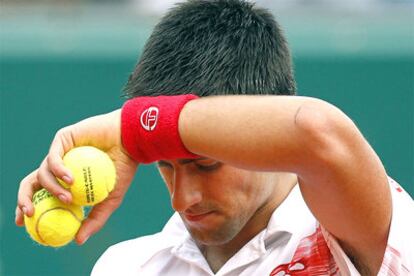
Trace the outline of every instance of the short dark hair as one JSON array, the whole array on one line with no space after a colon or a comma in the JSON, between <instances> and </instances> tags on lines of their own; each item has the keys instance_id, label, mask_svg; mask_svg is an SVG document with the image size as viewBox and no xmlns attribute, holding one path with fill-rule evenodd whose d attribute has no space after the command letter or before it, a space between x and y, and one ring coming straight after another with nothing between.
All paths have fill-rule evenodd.
<instances>
[{"instance_id":1,"label":"short dark hair","mask_svg":"<svg viewBox=\"0 0 414 276\"><path fill-rule=\"evenodd\" d=\"M145 46L141 57L134 71L130 76L124 90L126 97L167 95L173 95L193 93L201 96L239 94L265 94L292 95L296 93L296 88L289 49L285 38L279 26L270 12L264 9L255 7L254 4L241 0L190 0L176 6L165 15L153 31Z\"/></svg>"}]
</instances>

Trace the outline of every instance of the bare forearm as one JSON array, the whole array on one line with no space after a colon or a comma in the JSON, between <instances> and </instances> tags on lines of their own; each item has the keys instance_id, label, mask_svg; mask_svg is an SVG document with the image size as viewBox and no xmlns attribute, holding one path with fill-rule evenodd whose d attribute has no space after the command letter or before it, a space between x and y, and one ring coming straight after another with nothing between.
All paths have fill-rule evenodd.
<instances>
[{"instance_id":1,"label":"bare forearm","mask_svg":"<svg viewBox=\"0 0 414 276\"><path fill-rule=\"evenodd\" d=\"M320 103L321 101L312 98L291 96L230 96L225 97L209 97L189 102L181 112L179 123L179 130L184 145L191 151L195 153L245 168L261 170L281 170L292 171L294 164L298 164L303 156L303 145L304 139L303 134L295 122L298 112L303 105Z\"/></svg>"}]
</instances>

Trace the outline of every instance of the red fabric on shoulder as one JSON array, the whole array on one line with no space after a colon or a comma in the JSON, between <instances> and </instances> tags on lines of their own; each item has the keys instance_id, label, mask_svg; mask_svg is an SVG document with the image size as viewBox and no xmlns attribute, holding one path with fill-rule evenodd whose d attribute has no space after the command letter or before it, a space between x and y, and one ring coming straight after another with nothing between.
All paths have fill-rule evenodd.
<instances>
[{"instance_id":1,"label":"red fabric on shoulder","mask_svg":"<svg viewBox=\"0 0 414 276\"><path fill-rule=\"evenodd\" d=\"M151 163L158 160L167 160L183 158L188 159L198 158L198 156L188 151L183 144L179 135L178 128L178 121L181 110L188 101L198 98L196 95L190 94L185 95L148 97L137 97L126 102L122 107L121 120L121 132L122 144L132 158L140 163Z\"/></svg>"}]
</instances>

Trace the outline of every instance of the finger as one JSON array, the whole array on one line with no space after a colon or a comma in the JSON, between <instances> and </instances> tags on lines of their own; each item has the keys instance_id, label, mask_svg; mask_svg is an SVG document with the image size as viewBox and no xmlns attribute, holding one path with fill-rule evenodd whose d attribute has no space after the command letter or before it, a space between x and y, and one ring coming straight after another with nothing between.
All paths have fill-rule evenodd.
<instances>
[{"instance_id":1,"label":"finger","mask_svg":"<svg viewBox=\"0 0 414 276\"><path fill-rule=\"evenodd\" d=\"M119 205L114 199L110 201L105 201L93 207L87 218L83 222L81 227L78 232L76 236L76 242L80 245L85 243L89 238L91 236L100 230L105 224L109 218Z\"/></svg>"},{"instance_id":2,"label":"finger","mask_svg":"<svg viewBox=\"0 0 414 276\"><path fill-rule=\"evenodd\" d=\"M70 192L60 185L55 176L49 170L47 160L45 159L42 163L37 174L39 183L47 190L53 195L58 198L63 202L68 204L72 201L72 197Z\"/></svg>"},{"instance_id":3,"label":"finger","mask_svg":"<svg viewBox=\"0 0 414 276\"><path fill-rule=\"evenodd\" d=\"M49 154L46 161L48 165L50 172L56 177L57 177L62 180L66 183L68 184L72 184L74 180L73 176L70 170L65 167L63 161L62 157L59 155L53 154Z\"/></svg>"},{"instance_id":4,"label":"finger","mask_svg":"<svg viewBox=\"0 0 414 276\"><path fill-rule=\"evenodd\" d=\"M16 206L15 217L15 224L18 226L24 226L24 219L23 214L19 207L20 206Z\"/></svg>"},{"instance_id":5,"label":"finger","mask_svg":"<svg viewBox=\"0 0 414 276\"><path fill-rule=\"evenodd\" d=\"M65 153L75 146L74 145L69 129L65 128L57 132L53 141L52 141L47 159L48 167L52 174L57 177L64 181L65 183L69 184L73 183L73 176L69 169L64 166L63 157Z\"/></svg>"},{"instance_id":6,"label":"finger","mask_svg":"<svg viewBox=\"0 0 414 276\"><path fill-rule=\"evenodd\" d=\"M21 220L19 215L23 216L22 212L23 213L30 217L32 216L34 212L34 208L32 202L33 195L36 190L40 189L40 185L38 182L37 178L38 170L35 170L23 179L20 184L18 194L17 202L18 208L19 208L21 213L17 213L16 214L16 219L19 218L19 223Z\"/></svg>"}]
</instances>

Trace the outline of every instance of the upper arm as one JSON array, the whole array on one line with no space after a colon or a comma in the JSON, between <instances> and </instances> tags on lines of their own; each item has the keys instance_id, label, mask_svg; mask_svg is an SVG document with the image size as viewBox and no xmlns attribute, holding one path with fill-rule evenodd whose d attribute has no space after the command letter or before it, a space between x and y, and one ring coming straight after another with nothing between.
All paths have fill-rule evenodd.
<instances>
[{"instance_id":1,"label":"upper arm","mask_svg":"<svg viewBox=\"0 0 414 276\"><path fill-rule=\"evenodd\" d=\"M217 96L191 101L182 110L179 118L179 133L185 147L191 152L227 163L240 168L251 170L292 172L298 175L303 196L310 209L323 226L341 242L344 248L350 248L364 264L374 263L373 267L379 266L385 248L391 215L391 202L386 173L378 157L352 121L337 108L321 100L305 97L279 96Z\"/></svg>"},{"instance_id":2,"label":"upper arm","mask_svg":"<svg viewBox=\"0 0 414 276\"><path fill-rule=\"evenodd\" d=\"M298 173L300 187L304 198L311 211L323 226L338 239L346 253L371 270L379 269L386 246L391 218L391 199L386 172L379 158L351 120L338 109L326 103L304 105L299 109L295 119L296 126L307 140L307 150L303 156L305 165L300 168Z\"/></svg>"}]
</instances>

